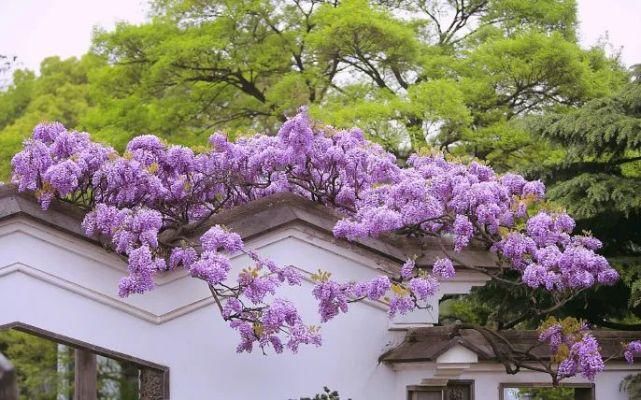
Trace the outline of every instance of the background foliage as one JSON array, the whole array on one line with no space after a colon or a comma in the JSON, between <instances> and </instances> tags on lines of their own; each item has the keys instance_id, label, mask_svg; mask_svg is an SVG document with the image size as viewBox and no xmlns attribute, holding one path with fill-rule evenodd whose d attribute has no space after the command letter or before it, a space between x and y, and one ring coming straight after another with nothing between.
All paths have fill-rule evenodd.
<instances>
[{"instance_id":1,"label":"background foliage","mask_svg":"<svg viewBox=\"0 0 641 400\"><path fill-rule=\"evenodd\" d=\"M0 331L0 352L8 358L16 368L18 378L19 398L29 400L57 400L73 398L74 382L74 356L73 349L65 347L63 351L58 351L58 343L23 332L14 330ZM133 400L138 399L138 370L134 365L105 358L99 356L98 365L98 400Z\"/></svg>"},{"instance_id":2,"label":"background foliage","mask_svg":"<svg viewBox=\"0 0 641 400\"><path fill-rule=\"evenodd\" d=\"M339 1L307 0L157 0L152 3L152 19L142 25L120 24L112 31L96 31L91 52L77 60L44 59L40 75L18 70L11 85L0 97L1 158L7 160L36 122L46 119L58 119L65 125L91 131L96 136L119 147L139 133L153 132L183 144L202 143L213 130L224 130L231 134L270 131L302 105L310 106L313 116L340 127L360 126L372 137L403 155L410 150L430 146L487 160L497 169L519 168L537 155L547 156L547 147L531 138L521 122L524 116L534 113L565 112L590 100L612 94L629 78L623 67L600 47L582 49L576 39L576 5L574 0L539 0L526 2L507 0L405 0L385 1L347 0Z\"/></svg>"}]
</instances>

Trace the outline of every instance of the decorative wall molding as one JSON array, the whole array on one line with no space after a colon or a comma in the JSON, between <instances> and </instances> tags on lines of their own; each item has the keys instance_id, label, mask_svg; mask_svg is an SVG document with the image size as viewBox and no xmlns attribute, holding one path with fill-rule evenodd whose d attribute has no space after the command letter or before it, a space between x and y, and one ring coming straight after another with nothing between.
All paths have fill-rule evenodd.
<instances>
[{"instance_id":1,"label":"decorative wall molding","mask_svg":"<svg viewBox=\"0 0 641 400\"><path fill-rule=\"evenodd\" d=\"M247 241L246 248L259 251L291 240L293 246L307 245L348 260L369 269L374 273L385 273L398 267L388 258L365 251L359 247L351 247L349 243L336 239L324 232L302 223L293 222L275 230L266 232ZM82 286L70 280L48 273L44 267L33 266L19 260L18 262L0 267L0 276L19 272L117 309L154 324L161 324L215 303L211 297L205 296L189 303L180 305L165 313L157 314L131 304L118 298L113 294L108 294ZM0 221L0 239L16 233L23 234L72 253L82 258L96 262L123 275L127 274L125 262L117 256L91 242L79 240L74 236L25 217L17 217ZM182 279L192 279L185 270L157 274L156 283L159 288ZM454 280L444 285L470 285L482 283L483 278L476 273L463 270ZM307 283L313 284L311 276L321 265L296 265ZM365 300L363 304L386 312L387 306L386 302ZM392 329L407 328L401 324L390 324ZM242 257L247 257L242 254L232 255L232 260L237 260Z\"/></svg>"},{"instance_id":2,"label":"decorative wall molding","mask_svg":"<svg viewBox=\"0 0 641 400\"><path fill-rule=\"evenodd\" d=\"M165 319L165 316L158 316L142 309L118 300L70 281L43 271L37 268L21 263L15 263L0 267L0 278L13 274L23 274L29 277L68 291L78 295L108 306L154 324L160 324L174 318Z\"/></svg>"},{"instance_id":3,"label":"decorative wall molding","mask_svg":"<svg viewBox=\"0 0 641 400\"><path fill-rule=\"evenodd\" d=\"M46 267L30 265L22 260L0 267L0 277L15 273L19 273L63 289L116 309L153 324L162 324L213 304L214 300L210 297L206 296L189 303L181 305L163 314L157 314L120 299L113 294L108 294L92 289L46 271ZM122 260L105 250L88 242L80 241L70 235L26 218L14 218L0 222L0 239L16 233L23 234L48 244L73 253L78 256L98 263L106 268L114 269L121 274L126 274L126 267ZM247 243L247 247L256 250L264 249L272 245L292 240L299 244L306 244L329 252L380 272L379 268L367 262L368 258L362 255L353 254L348 250L329 242L321 235L316 236L314 231L304 226L290 226L252 239ZM158 286L161 287L181 279L192 279L186 271L182 270L159 274L156 280ZM387 306L384 302L367 300L364 304L386 312ZM310 265L310 270L298 268L306 282L313 284L311 276L315 271ZM232 260L243 256L236 254Z\"/></svg>"}]
</instances>

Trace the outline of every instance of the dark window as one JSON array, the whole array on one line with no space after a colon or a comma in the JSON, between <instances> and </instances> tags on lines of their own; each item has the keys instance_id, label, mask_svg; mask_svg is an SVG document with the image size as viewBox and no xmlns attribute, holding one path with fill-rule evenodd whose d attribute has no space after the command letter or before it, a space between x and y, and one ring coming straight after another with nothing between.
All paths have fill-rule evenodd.
<instances>
[{"instance_id":1,"label":"dark window","mask_svg":"<svg viewBox=\"0 0 641 400\"><path fill-rule=\"evenodd\" d=\"M408 388L408 400L473 400L473 381L449 381L447 385L443 386L434 386L422 385L412 386Z\"/></svg>"}]
</instances>

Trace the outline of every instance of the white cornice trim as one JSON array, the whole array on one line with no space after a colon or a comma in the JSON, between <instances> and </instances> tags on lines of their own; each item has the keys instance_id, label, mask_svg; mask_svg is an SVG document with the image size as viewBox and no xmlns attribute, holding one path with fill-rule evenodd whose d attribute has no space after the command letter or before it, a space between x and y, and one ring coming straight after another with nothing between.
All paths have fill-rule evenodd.
<instances>
[{"instance_id":1,"label":"white cornice trim","mask_svg":"<svg viewBox=\"0 0 641 400\"><path fill-rule=\"evenodd\" d=\"M13 274L22 274L59 288L103 304L154 324L160 324L169 320L161 316L155 315L149 312L98 292L57 276L49 274L41 270L22 263L15 263L0 268L0 277L7 276Z\"/></svg>"},{"instance_id":2,"label":"white cornice trim","mask_svg":"<svg viewBox=\"0 0 641 400\"><path fill-rule=\"evenodd\" d=\"M126 272L126 267L124 261L114 254L108 251L97 244L82 240L77 237L37 222L29 218L21 217L17 217L0 222L0 238L15 233L22 233L43 241L71 251L74 253L90 259L122 272Z\"/></svg>"},{"instance_id":3,"label":"white cornice trim","mask_svg":"<svg viewBox=\"0 0 641 400\"><path fill-rule=\"evenodd\" d=\"M0 277L15 273L22 273L26 275L124 312L153 324L162 324L169 321L215 303L211 297L204 297L159 315L121 300L113 295L106 294L86 287L64 278L47 272L40 268L18 261L0 268ZM0 224L0 238L16 233L20 233L72 252L77 255L97 262L120 273L125 274L126 269L122 260L105 250L88 242L84 242L72 236L43 225L25 218L17 218ZM296 228L289 227L277 232L272 232L247 243L247 248L259 250L272 244L277 243L290 239L298 240L368 266L366 258L358 255L350 256L350 251L327 242L321 238L312 241L313 235ZM155 280L159 287L181 279L192 279L185 270L158 274ZM383 302L366 300L361 303L385 312L388 306ZM313 283L311 276L313 272L298 267L306 282ZM231 258L238 258L243 254L236 254Z\"/></svg>"}]
</instances>

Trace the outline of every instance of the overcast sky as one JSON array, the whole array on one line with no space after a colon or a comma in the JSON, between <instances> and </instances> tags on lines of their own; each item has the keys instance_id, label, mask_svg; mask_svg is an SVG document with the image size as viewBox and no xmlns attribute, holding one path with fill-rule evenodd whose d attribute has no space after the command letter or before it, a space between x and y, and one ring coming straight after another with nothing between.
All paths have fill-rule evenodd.
<instances>
[{"instance_id":1,"label":"overcast sky","mask_svg":"<svg viewBox=\"0 0 641 400\"><path fill-rule=\"evenodd\" d=\"M52 55L67 57L80 55L88 50L92 29L95 25L110 29L117 21L124 20L137 23L144 21L146 14L146 0L0 0L0 54L8 54L17 56L24 67L36 69L43 58ZM641 62L641 0L578 0L579 10L581 42L585 45L592 45L607 33L611 44L617 49L622 47L622 58L625 64L630 65Z\"/></svg>"}]
</instances>

